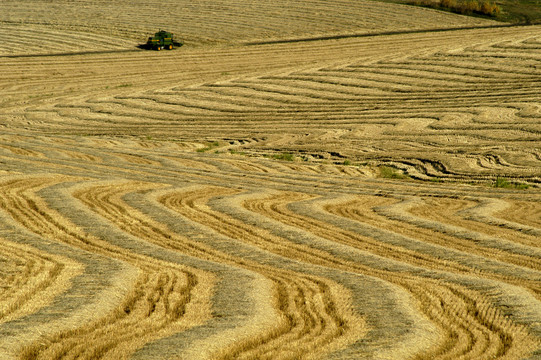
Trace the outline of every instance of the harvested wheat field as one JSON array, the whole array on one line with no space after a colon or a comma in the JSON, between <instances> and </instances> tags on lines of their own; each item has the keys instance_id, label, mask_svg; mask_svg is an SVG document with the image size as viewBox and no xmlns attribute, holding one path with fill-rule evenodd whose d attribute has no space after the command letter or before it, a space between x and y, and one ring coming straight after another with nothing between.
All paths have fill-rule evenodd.
<instances>
[{"instance_id":1,"label":"harvested wheat field","mask_svg":"<svg viewBox=\"0 0 541 360\"><path fill-rule=\"evenodd\" d=\"M541 26L516 26L410 6L359 0L289 2L285 1L76 1L3 0L0 5L0 33L5 40L0 47L0 359L537 359L541 353ZM172 51L145 51L136 47L161 28L174 32L185 45Z\"/></svg>"}]
</instances>

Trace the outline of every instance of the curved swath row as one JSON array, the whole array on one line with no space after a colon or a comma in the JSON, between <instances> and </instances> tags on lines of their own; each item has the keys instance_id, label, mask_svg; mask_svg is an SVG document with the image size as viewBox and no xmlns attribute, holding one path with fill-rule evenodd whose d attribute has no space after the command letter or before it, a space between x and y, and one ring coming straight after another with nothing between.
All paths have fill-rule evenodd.
<instances>
[{"instance_id":1,"label":"curved swath row","mask_svg":"<svg viewBox=\"0 0 541 360\"><path fill-rule=\"evenodd\" d=\"M229 0L188 2L143 0L115 2L101 1L92 2L63 0L53 4L37 1L21 2L5 1L0 6L0 21L3 25L0 34L6 41L0 45L0 54L51 53L134 48L135 44L143 42L160 27L172 31L187 42L199 44L212 43L235 43L252 40L277 39L321 36L401 30L498 25L495 21L478 19L403 5L365 1L342 0L338 1L315 1L292 3L285 1L262 2L258 1L233 1Z\"/></svg>"},{"instance_id":2,"label":"curved swath row","mask_svg":"<svg viewBox=\"0 0 541 360\"><path fill-rule=\"evenodd\" d=\"M73 322L66 324L63 332L61 328L48 329L49 333L31 344L19 343L24 346L20 355L24 358L52 358L62 356L89 358L101 357L112 353L123 357L134 349L155 338L200 324L209 316L206 303L212 284L212 277L197 269L190 269L180 264L174 264L145 256L124 252L119 248L81 232L52 209L35 193L45 186L60 181L53 178L30 178L28 179L16 179L1 183L2 208L19 226L47 240L61 242L93 253L97 253L127 263L138 269L136 277L123 285L132 287L112 308L96 308L98 315L100 310L105 310L101 316L94 315L87 320L86 326ZM14 328L13 335L23 339L24 330ZM9 323L5 332L11 333ZM50 304L43 302L42 307Z\"/></svg>"},{"instance_id":3,"label":"curved swath row","mask_svg":"<svg viewBox=\"0 0 541 360\"><path fill-rule=\"evenodd\" d=\"M145 219L143 214L137 214L135 210L130 210L131 218L119 217L119 212L114 210L128 207L121 202L122 188L108 187L79 192L75 196L83 201L87 206L101 208L100 213L116 223L122 228L131 229L137 237L147 239L152 242L165 241L164 246L193 255L224 263L231 263L260 273L272 281L276 298L271 301L277 305L282 320L255 340L250 340L234 346L225 357L245 358L277 357L283 352L300 355L310 348L322 352L322 345L328 343L331 339L353 334L360 331L354 317L342 308L348 306L336 298L339 291L335 284L329 284L326 280L304 275L298 275L289 271L281 271L273 267L266 267L239 257L231 257L211 249L203 248L186 240L181 240L171 235L162 235L166 230L161 226ZM234 239L242 235L236 229L232 234L225 231L225 235L232 235ZM94 198L93 193L109 195L104 197ZM127 184L130 191L135 190L133 184ZM129 223L123 224L127 219Z\"/></svg>"},{"instance_id":4,"label":"curved swath row","mask_svg":"<svg viewBox=\"0 0 541 360\"><path fill-rule=\"evenodd\" d=\"M153 162L117 162L106 175L122 174L133 181L89 181L98 176L90 165L97 162L85 157L52 157L62 148L60 141L56 149L42 150L40 169L49 168L64 174L78 173L78 177L17 177L2 182L2 211L20 228L44 238L124 262L137 270L121 296L89 324L66 323L64 329L49 330L36 344L27 343L22 356L48 358L63 351L85 358L100 356L123 356L134 352L143 356L167 339L178 339L172 344L213 344L212 358L273 358L285 354L305 354L307 348L339 358L349 353L370 358L382 353L395 358L417 354L422 358L522 358L538 347L539 269L535 233L541 229L528 223L529 233L508 225L503 234L494 218L506 221L490 208L477 205L494 198L488 191L432 185L440 197L426 196L435 190L420 184L377 183L357 177L329 177L327 191L313 187L322 180L316 172L306 176L277 166L271 159L260 164L274 171L265 172L267 190L259 190L255 181L263 175L260 171L247 172L231 158L222 164L219 158L200 155L174 166L160 157L170 158L171 148L136 154ZM211 262L266 278L268 298L256 300L248 289L236 289L251 295L245 301L259 306L235 318L228 318L227 311L215 307L231 294L216 292L221 286L209 286L209 276L191 266L205 268L216 276L220 273ZM229 332L199 334L196 340L187 335L201 324L211 323L218 312L229 322ZM383 309L380 304L360 302L367 290L363 285L376 281L386 284L386 290L377 295L396 305ZM399 335L400 342L391 341L392 330L374 315L397 308L391 315L402 325L392 324L410 335ZM169 256L156 258L146 244L155 244L160 249L190 257L192 266L181 265ZM523 203L535 208L539 198L524 199L521 193L511 193L499 202L510 207ZM5 151L2 161L20 166L32 158ZM93 154L104 159L121 149L103 148ZM8 321L1 326L1 332L25 333ZM234 180L232 187L216 187L226 178ZM94 341L83 349L78 346L81 337ZM234 344L228 338L235 327L239 327ZM386 192L385 196L370 195L375 187ZM401 345L410 342L418 344L406 350ZM199 165L215 165L211 172ZM137 336L151 330L153 336ZM186 182L203 185L185 187ZM190 351L189 346L174 351ZM253 320L252 331L245 330Z\"/></svg>"},{"instance_id":5,"label":"curved swath row","mask_svg":"<svg viewBox=\"0 0 541 360\"><path fill-rule=\"evenodd\" d=\"M60 293L66 290L68 281L81 270L77 263L63 257L41 253L31 247L18 244L2 238L0 257L2 266L1 275L1 285L2 291L0 299L1 308L0 321L6 322L23 316L32 313L51 300Z\"/></svg>"},{"instance_id":6,"label":"curved swath row","mask_svg":"<svg viewBox=\"0 0 541 360\"><path fill-rule=\"evenodd\" d=\"M540 74L539 27L520 27L342 39L331 41L189 49L165 53L108 53L65 56L5 58L0 62L0 130L0 359L80 358L133 359L316 359L521 359L541 356L541 275L539 167ZM529 188L491 186L497 177L529 184ZM383 164L394 170L408 179L384 179ZM171 69L167 77L153 76L157 67ZM218 9L220 3L191 5ZM349 2L338 2L337 11L345 10ZM327 2L318 2L316 8L325 9Z\"/></svg>"},{"instance_id":7,"label":"curved swath row","mask_svg":"<svg viewBox=\"0 0 541 360\"><path fill-rule=\"evenodd\" d=\"M501 222L507 225L510 221L514 224L520 224L527 227L529 231L533 227L538 228L541 223L540 217L541 211L541 206L537 203L530 204L526 202L517 202L512 204L505 204L505 206L496 208L489 216L494 216L500 219ZM533 233L534 234L538 233L535 229Z\"/></svg>"},{"instance_id":8,"label":"curved swath row","mask_svg":"<svg viewBox=\"0 0 541 360\"><path fill-rule=\"evenodd\" d=\"M25 116L32 124L39 126L46 119L47 126L69 128L71 132L114 133L128 130L136 134L150 133L161 136L173 133L182 139L194 136L212 141L228 139L258 139L236 149L260 156L280 150L334 158L376 164L389 164L400 168L416 178L483 181L494 173L532 183L538 182L539 157L534 146L539 139L539 107L538 103L541 52L528 46L528 41L538 39L527 27L521 36L507 30L501 30L503 39L493 39L481 44L458 46L456 35L442 35L442 50L425 54L405 51L405 56L373 58L355 57L348 52L361 51L368 45L362 41L350 43L345 62L303 69L282 71L263 76L235 78L218 82L130 93L108 97L95 97L30 109ZM289 133L299 128L304 130L293 137ZM329 149L340 149L336 158ZM252 56L259 56L261 50L256 49ZM311 50L318 54L317 46L311 46ZM102 128L103 122L108 124L107 131ZM317 140L326 139L324 145Z\"/></svg>"},{"instance_id":9,"label":"curved swath row","mask_svg":"<svg viewBox=\"0 0 541 360\"><path fill-rule=\"evenodd\" d=\"M462 273L467 274L473 269L460 269L460 267L454 267L450 258L444 259L441 266L437 264L440 260L437 256L432 259L428 259L422 255L423 251L419 249L415 252L417 256L409 258L408 249L392 248L392 245L388 248L384 245L385 239L382 235L386 236L392 243L402 243L409 247L415 247L415 243L405 237L402 242L399 237L380 231L386 228L380 225L378 228L369 228L361 231L364 236L359 236L353 233L349 233L339 228L333 228L326 222L318 222L310 217L302 216L291 211L295 204L295 210L310 214L319 214L314 212L313 206L297 207L297 202L291 203L296 198L290 194L276 198L266 199L262 201L251 201L244 204L250 209L272 217L280 222L293 225L299 228L303 228L313 233L331 240L336 243L345 243L354 248L367 249L371 252L391 259L397 257L403 262L421 265L425 269L436 269L440 268L444 271L454 269L453 273ZM378 239L379 246L375 249L370 248L371 239L364 240L363 237L370 233L372 238ZM530 282L528 276L532 274L525 276L526 282L529 282L532 290L538 293L538 284L536 280ZM430 249L428 253L433 254L436 249ZM430 240L424 240L423 243L430 243ZM358 206L353 206L353 209L358 210ZM472 325L466 328L471 329ZM486 352L487 348L481 351ZM507 273L511 274L512 270ZM526 285L521 282L522 286Z\"/></svg>"},{"instance_id":10,"label":"curved swath row","mask_svg":"<svg viewBox=\"0 0 541 360\"><path fill-rule=\"evenodd\" d=\"M16 24L3 24L0 28L0 36L8 41L3 41L0 47L0 55L11 55L25 53L31 53L36 54L45 53L74 52L104 50L113 50L126 47L124 40L121 46L118 39L110 36L100 35L55 28L42 25L35 25L27 26ZM136 46L135 42L131 41L131 45Z\"/></svg>"}]
</instances>

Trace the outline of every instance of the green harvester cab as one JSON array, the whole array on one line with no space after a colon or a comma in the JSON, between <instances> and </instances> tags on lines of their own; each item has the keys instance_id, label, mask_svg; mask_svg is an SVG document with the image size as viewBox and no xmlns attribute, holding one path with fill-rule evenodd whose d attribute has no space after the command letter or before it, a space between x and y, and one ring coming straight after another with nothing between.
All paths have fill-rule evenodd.
<instances>
[{"instance_id":1,"label":"green harvester cab","mask_svg":"<svg viewBox=\"0 0 541 360\"><path fill-rule=\"evenodd\" d=\"M176 46L180 46L183 44L173 40L173 33L161 30L153 36L148 38L147 45L148 48L158 50L167 49L172 50Z\"/></svg>"}]
</instances>

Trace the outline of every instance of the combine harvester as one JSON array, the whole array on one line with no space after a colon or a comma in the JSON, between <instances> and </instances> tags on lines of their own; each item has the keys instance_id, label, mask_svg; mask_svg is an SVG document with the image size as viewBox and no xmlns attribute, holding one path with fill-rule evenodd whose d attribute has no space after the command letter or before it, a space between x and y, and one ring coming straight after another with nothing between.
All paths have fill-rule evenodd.
<instances>
[{"instance_id":1,"label":"combine harvester","mask_svg":"<svg viewBox=\"0 0 541 360\"><path fill-rule=\"evenodd\" d=\"M154 36L148 38L145 48L149 49L158 50L167 49L171 50L175 48L175 47L179 47L183 45L183 43L175 41L173 38L173 33L162 30L154 34Z\"/></svg>"}]
</instances>

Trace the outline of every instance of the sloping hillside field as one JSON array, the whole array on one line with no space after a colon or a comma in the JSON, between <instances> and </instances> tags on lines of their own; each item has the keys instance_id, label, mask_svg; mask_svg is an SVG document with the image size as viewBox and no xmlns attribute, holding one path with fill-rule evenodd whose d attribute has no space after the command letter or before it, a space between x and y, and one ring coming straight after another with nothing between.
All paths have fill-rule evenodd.
<instances>
[{"instance_id":1,"label":"sloping hillside field","mask_svg":"<svg viewBox=\"0 0 541 360\"><path fill-rule=\"evenodd\" d=\"M0 359L537 359L541 351L541 26L505 27L498 23L408 6L356 0L289 2L232 1L4 1L0 5L0 33L3 39L0 50ZM160 28L172 31L187 44L171 51L146 51L135 47Z\"/></svg>"}]
</instances>

